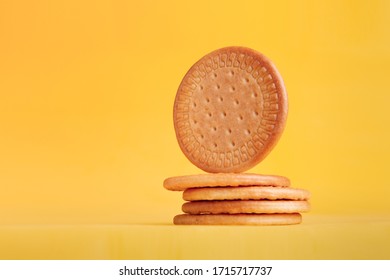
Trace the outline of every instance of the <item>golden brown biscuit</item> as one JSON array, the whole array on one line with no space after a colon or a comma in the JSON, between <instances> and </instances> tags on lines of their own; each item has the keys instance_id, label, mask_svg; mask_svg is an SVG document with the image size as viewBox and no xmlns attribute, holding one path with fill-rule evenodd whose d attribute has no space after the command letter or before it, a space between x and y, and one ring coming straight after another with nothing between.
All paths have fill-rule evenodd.
<instances>
[{"instance_id":1,"label":"golden brown biscuit","mask_svg":"<svg viewBox=\"0 0 390 280\"><path fill-rule=\"evenodd\" d=\"M247 187L243 187L235 188L231 187L201 188L192 188L186 189L183 193L183 199L189 201L212 200L259 200L263 199L272 200L308 200L310 197L310 192L303 189L280 187L252 186Z\"/></svg>"},{"instance_id":2,"label":"golden brown biscuit","mask_svg":"<svg viewBox=\"0 0 390 280\"><path fill-rule=\"evenodd\" d=\"M206 187L231 186L235 187L238 186L275 186L286 187L290 186L290 182L288 178L280 176L272 175L265 175L246 173L217 173L215 174L203 174L183 176L172 177L165 179L163 185L166 189L174 191L182 191L188 188Z\"/></svg>"},{"instance_id":3,"label":"golden brown biscuit","mask_svg":"<svg viewBox=\"0 0 390 280\"><path fill-rule=\"evenodd\" d=\"M227 214L213 215L198 215L184 214L178 215L174 217L174 224L179 225L287 225L298 224L302 222L302 216L298 213L291 214L237 214L231 215Z\"/></svg>"},{"instance_id":4,"label":"golden brown biscuit","mask_svg":"<svg viewBox=\"0 0 390 280\"><path fill-rule=\"evenodd\" d=\"M276 201L260 200L236 200L232 201L201 201L187 202L182 205L182 211L189 214L246 214L255 213L260 214L283 213L292 213L305 212L309 211L310 205L308 201L274 200Z\"/></svg>"},{"instance_id":5,"label":"golden brown biscuit","mask_svg":"<svg viewBox=\"0 0 390 280\"><path fill-rule=\"evenodd\" d=\"M215 173L242 172L254 166L267 156L279 139L285 126L287 115L287 94L281 76L272 62L262 54L254 50L243 47L228 47L217 50L206 55L193 65L184 77L177 91L174 106L174 126L179 146L188 159L195 165L205 171Z\"/></svg>"}]
</instances>

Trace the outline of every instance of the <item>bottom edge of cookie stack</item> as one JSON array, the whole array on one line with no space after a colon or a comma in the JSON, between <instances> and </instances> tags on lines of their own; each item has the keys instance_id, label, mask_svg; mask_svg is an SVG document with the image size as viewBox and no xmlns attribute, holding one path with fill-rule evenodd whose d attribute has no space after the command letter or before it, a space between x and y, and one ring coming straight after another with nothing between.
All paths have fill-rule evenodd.
<instances>
[{"instance_id":1,"label":"bottom edge of cookie stack","mask_svg":"<svg viewBox=\"0 0 390 280\"><path fill-rule=\"evenodd\" d=\"M172 221L176 225L260 225L264 226L277 225L293 225L302 223L302 213L310 211L309 197L310 199L310 192L306 190L290 187L290 181L286 177L271 175L266 175L243 173L239 174L229 173L227 174L219 173L217 174L207 174L173 177L169 178L164 181L164 187L169 190L174 191L182 191L185 202L182 206L183 213L175 216Z\"/></svg>"},{"instance_id":2,"label":"bottom edge of cookie stack","mask_svg":"<svg viewBox=\"0 0 390 280\"><path fill-rule=\"evenodd\" d=\"M277 214L180 214L174 217L173 222L176 225L289 225L298 224L302 222L302 215L299 213L282 214Z\"/></svg>"}]
</instances>

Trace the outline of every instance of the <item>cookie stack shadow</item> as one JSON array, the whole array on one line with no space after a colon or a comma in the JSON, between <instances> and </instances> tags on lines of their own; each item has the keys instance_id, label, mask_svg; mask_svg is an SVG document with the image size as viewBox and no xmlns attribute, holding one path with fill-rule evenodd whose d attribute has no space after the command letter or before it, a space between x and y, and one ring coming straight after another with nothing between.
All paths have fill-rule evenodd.
<instances>
[{"instance_id":1,"label":"cookie stack shadow","mask_svg":"<svg viewBox=\"0 0 390 280\"><path fill-rule=\"evenodd\" d=\"M174 217L174 224L181 225L287 225L298 224L302 222L302 217L301 213L309 211L310 205L308 201L310 197L309 191L291 187L289 178L279 176L254 174L246 173L219 173L215 174L206 174L183 176L167 178L164 182L164 187L169 190L182 192L182 196L185 202L182 206L183 213Z\"/></svg>"}]
</instances>

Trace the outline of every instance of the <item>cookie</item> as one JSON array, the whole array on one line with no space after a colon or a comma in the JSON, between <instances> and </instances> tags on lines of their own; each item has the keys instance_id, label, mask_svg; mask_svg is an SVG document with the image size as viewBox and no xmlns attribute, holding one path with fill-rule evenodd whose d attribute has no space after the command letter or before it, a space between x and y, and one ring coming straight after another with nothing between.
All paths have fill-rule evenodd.
<instances>
[{"instance_id":1,"label":"cookie","mask_svg":"<svg viewBox=\"0 0 390 280\"><path fill-rule=\"evenodd\" d=\"M227 214L213 215L198 215L184 214L178 215L174 217L174 224L179 225L287 225L298 224L302 222L302 216L298 213L291 214L237 214L231 215Z\"/></svg>"},{"instance_id":2,"label":"cookie","mask_svg":"<svg viewBox=\"0 0 390 280\"><path fill-rule=\"evenodd\" d=\"M211 174L203 174L183 176L172 177L165 179L163 185L166 189L174 191L182 191L188 188L230 186L234 187L239 186L273 186L286 187L290 186L290 182L288 178L282 176L270 175L264 175L248 173L219 173L215 174L209 173Z\"/></svg>"},{"instance_id":3,"label":"cookie","mask_svg":"<svg viewBox=\"0 0 390 280\"><path fill-rule=\"evenodd\" d=\"M249 187L242 187L236 188L228 187L206 188L194 188L186 189L183 193L183 199L188 201L213 200L258 200L263 199L270 200L308 200L310 197L310 192L303 189L279 187L251 186Z\"/></svg>"},{"instance_id":4,"label":"cookie","mask_svg":"<svg viewBox=\"0 0 390 280\"><path fill-rule=\"evenodd\" d=\"M233 201L201 201L187 202L182 205L182 212L190 214L240 214L247 213L245 214L256 213L260 214L283 213L291 213L306 212L310 210L310 205L308 201L301 201L279 200L272 201L264 200L235 200Z\"/></svg>"},{"instance_id":5,"label":"cookie","mask_svg":"<svg viewBox=\"0 0 390 280\"><path fill-rule=\"evenodd\" d=\"M261 53L245 47L227 47L209 53L194 64L185 75L179 87L175 98L173 115L175 132L180 148L187 158L195 165L206 172L217 173L243 172L254 166L266 157L279 140L285 126L287 115L287 95L282 78L273 63Z\"/></svg>"}]
</instances>

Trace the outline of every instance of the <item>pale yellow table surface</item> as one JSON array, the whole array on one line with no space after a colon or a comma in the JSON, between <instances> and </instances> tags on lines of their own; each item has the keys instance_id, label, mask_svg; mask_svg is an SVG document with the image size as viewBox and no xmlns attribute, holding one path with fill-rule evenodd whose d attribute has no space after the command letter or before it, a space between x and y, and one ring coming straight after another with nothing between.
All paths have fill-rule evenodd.
<instances>
[{"instance_id":1,"label":"pale yellow table surface","mask_svg":"<svg viewBox=\"0 0 390 280\"><path fill-rule=\"evenodd\" d=\"M0 258L5 259L390 259L390 215L352 216L323 216L311 214L305 214L303 224L292 226L176 226L169 223L143 224L99 225L4 225L0 226Z\"/></svg>"}]
</instances>

